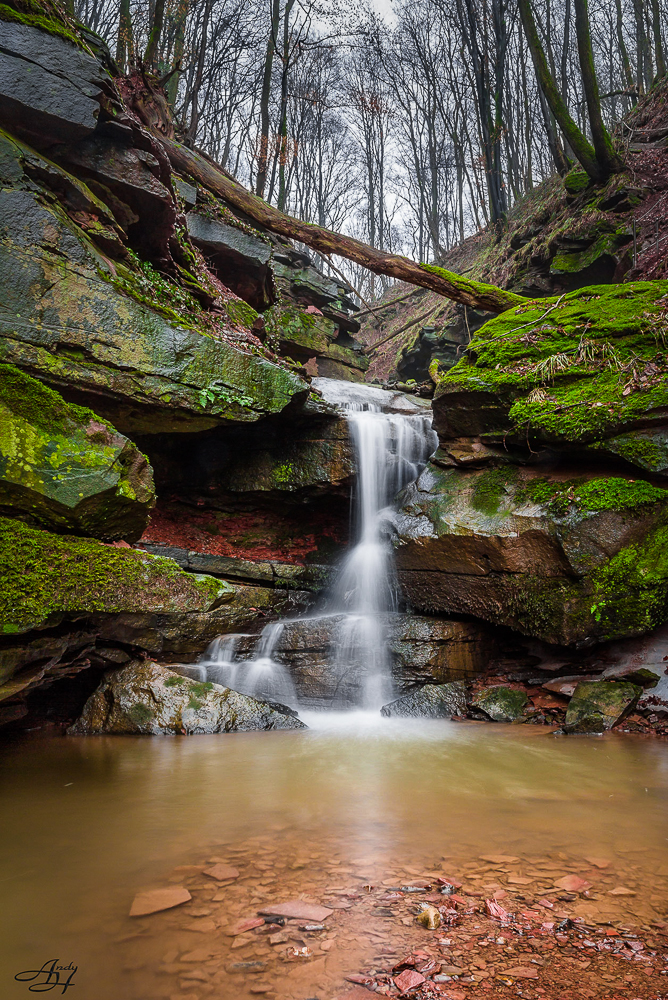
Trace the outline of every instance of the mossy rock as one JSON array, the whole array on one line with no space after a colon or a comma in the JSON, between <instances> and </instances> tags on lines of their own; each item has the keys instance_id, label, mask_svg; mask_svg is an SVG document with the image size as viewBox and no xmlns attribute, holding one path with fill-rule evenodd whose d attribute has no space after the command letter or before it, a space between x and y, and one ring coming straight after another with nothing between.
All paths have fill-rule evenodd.
<instances>
[{"instance_id":1,"label":"mossy rock","mask_svg":"<svg viewBox=\"0 0 668 1000\"><path fill-rule=\"evenodd\" d=\"M464 684L458 680L450 683L440 684L428 684L382 707L381 714L386 717L417 718L450 718L454 715L463 716L466 711L466 690Z\"/></svg>"},{"instance_id":2,"label":"mossy rock","mask_svg":"<svg viewBox=\"0 0 668 1000\"><path fill-rule=\"evenodd\" d=\"M10 365L0 365L0 510L39 526L112 540L121 538L131 541L138 539L145 529L155 498L152 471L147 459L133 443L90 410L65 402L59 394Z\"/></svg>"},{"instance_id":3,"label":"mossy rock","mask_svg":"<svg viewBox=\"0 0 668 1000\"><path fill-rule=\"evenodd\" d=\"M668 539L668 491L644 482L612 477L555 480L515 466L469 471L431 466L403 493L397 525L397 565L403 592L414 609L425 613L471 615L555 644L586 643L643 634L668 618Z\"/></svg>"},{"instance_id":4,"label":"mossy rock","mask_svg":"<svg viewBox=\"0 0 668 1000\"><path fill-rule=\"evenodd\" d=\"M87 701L81 716L68 730L69 735L115 734L120 735L158 735L224 733L260 730L286 730L305 729L305 725L283 706L271 705L217 684L197 682L150 661L137 661L118 671L109 671L96 691Z\"/></svg>"},{"instance_id":5,"label":"mossy rock","mask_svg":"<svg viewBox=\"0 0 668 1000\"><path fill-rule=\"evenodd\" d=\"M611 728L623 718L634 707L642 693L643 688L625 681L616 682L610 681L593 681L578 683L567 709L564 728L568 733L600 733Z\"/></svg>"},{"instance_id":6,"label":"mossy rock","mask_svg":"<svg viewBox=\"0 0 668 1000\"><path fill-rule=\"evenodd\" d=\"M105 257L99 253L80 228L22 171L26 149L6 135L0 135L0 165L11 186L0 189L0 225L5 233L0 252L0 360L11 363L57 388L65 386L96 396L96 410L127 432L199 431L229 421L255 421L268 414L279 412L294 398L307 395L307 383L290 370L195 327L189 318L168 320L150 304L143 304L141 289L133 296L121 290L132 278L126 267L123 283Z\"/></svg>"},{"instance_id":7,"label":"mossy rock","mask_svg":"<svg viewBox=\"0 0 668 1000\"><path fill-rule=\"evenodd\" d=\"M129 548L116 548L95 540L55 534L29 527L19 521L0 517L0 561L3 567L3 586L0 592L0 615L1 631L6 634L24 632L36 627L57 624L65 617L85 613L204 612L234 598L235 588L216 578L186 573L171 559L151 555Z\"/></svg>"},{"instance_id":8,"label":"mossy rock","mask_svg":"<svg viewBox=\"0 0 668 1000\"><path fill-rule=\"evenodd\" d=\"M447 372L437 387L434 399L435 427L443 439L478 436L485 442L514 444L527 450L527 445L592 445L604 450L606 440L625 435L642 425L644 429L664 426L668 407L668 359L662 346L668 315L668 281L591 286L557 298L538 300L506 312L485 324L474 337L465 358Z\"/></svg>"},{"instance_id":9,"label":"mossy rock","mask_svg":"<svg viewBox=\"0 0 668 1000\"><path fill-rule=\"evenodd\" d=\"M584 170L575 169L570 171L564 178L564 186L570 195L577 195L582 193L590 185L590 178Z\"/></svg>"},{"instance_id":10,"label":"mossy rock","mask_svg":"<svg viewBox=\"0 0 668 1000\"><path fill-rule=\"evenodd\" d=\"M471 704L481 710L495 722L513 722L523 717L523 712L529 702L525 691L502 686L494 686L481 690Z\"/></svg>"}]
</instances>

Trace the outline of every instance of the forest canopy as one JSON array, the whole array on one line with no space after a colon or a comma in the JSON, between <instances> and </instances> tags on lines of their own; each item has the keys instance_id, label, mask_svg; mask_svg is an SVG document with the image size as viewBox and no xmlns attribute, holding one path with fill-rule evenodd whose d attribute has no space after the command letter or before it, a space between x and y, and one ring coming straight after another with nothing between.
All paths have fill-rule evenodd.
<instances>
[{"instance_id":1,"label":"forest canopy","mask_svg":"<svg viewBox=\"0 0 668 1000\"><path fill-rule=\"evenodd\" d=\"M269 204L301 220L346 234L379 249L431 264L468 235L489 224L502 226L510 206L543 179L576 168L584 171L584 181L600 182L624 167L625 129L623 117L665 72L666 0L451 0L398 0L382 13L356 5L331 7L311 0L73 0L72 14L107 40L121 72L139 71L164 85L179 138L207 154ZM356 264L348 267L356 285L372 297L380 292L379 279Z\"/></svg>"}]
</instances>

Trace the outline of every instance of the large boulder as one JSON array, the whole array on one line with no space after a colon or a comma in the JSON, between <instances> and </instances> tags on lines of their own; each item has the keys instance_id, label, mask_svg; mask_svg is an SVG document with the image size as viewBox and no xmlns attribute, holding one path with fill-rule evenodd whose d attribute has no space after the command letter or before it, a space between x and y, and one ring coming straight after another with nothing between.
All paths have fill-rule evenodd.
<instances>
[{"instance_id":1,"label":"large boulder","mask_svg":"<svg viewBox=\"0 0 668 1000\"><path fill-rule=\"evenodd\" d=\"M466 688L460 681L440 685L428 684L403 697L381 707L381 715L388 717L415 718L450 718L454 715L464 716L466 712Z\"/></svg>"},{"instance_id":2,"label":"large boulder","mask_svg":"<svg viewBox=\"0 0 668 1000\"><path fill-rule=\"evenodd\" d=\"M285 706L272 705L210 682L197 682L150 661L137 661L120 670L108 671L99 687L87 701L81 716L67 731L71 735L112 734L133 734L150 735L226 733L259 730L305 729L305 725Z\"/></svg>"},{"instance_id":3,"label":"large boulder","mask_svg":"<svg viewBox=\"0 0 668 1000\"><path fill-rule=\"evenodd\" d=\"M12 366L0 365L0 510L46 528L90 535L108 540L123 539L133 541L140 537L148 521L149 512L155 501L152 471L147 459L132 442L91 411L64 401L60 395Z\"/></svg>"},{"instance_id":4,"label":"large boulder","mask_svg":"<svg viewBox=\"0 0 668 1000\"><path fill-rule=\"evenodd\" d=\"M79 39L61 23L50 19L46 11L34 16L14 12L5 6L0 25L0 123L43 147L78 140L90 135L96 127L101 93L111 81L98 60L84 50Z\"/></svg>"},{"instance_id":5,"label":"large boulder","mask_svg":"<svg viewBox=\"0 0 668 1000\"><path fill-rule=\"evenodd\" d=\"M41 159L5 135L0 135L0 222L4 235L0 252L0 358L68 393L76 392L124 432L153 434L169 431L199 431L229 421L251 422L284 409L291 400L306 396L308 385L294 372L215 334L189 317L186 321L169 304L170 285L155 271L130 259L126 265L112 263L87 239L83 229L42 193L35 180L23 171L27 155L36 163ZM67 180L72 176L43 160L44 169Z\"/></svg>"},{"instance_id":6,"label":"large boulder","mask_svg":"<svg viewBox=\"0 0 668 1000\"><path fill-rule=\"evenodd\" d=\"M634 707L642 693L642 687L625 681L586 681L578 684L568 705L564 728L568 733L599 733L609 729L617 723Z\"/></svg>"},{"instance_id":7,"label":"large boulder","mask_svg":"<svg viewBox=\"0 0 668 1000\"><path fill-rule=\"evenodd\" d=\"M472 705L479 709L495 722L513 722L521 718L524 710L528 703L528 699L524 690L511 688L501 685L495 685L481 690L472 701Z\"/></svg>"},{"instance_id":8,"label":"large boulder","mask_svg":"<svg viewBox=\"0 0 668 1000\"><path fill-rule=\"evenodd\" d=\"M584 644L642 634L664 621L668 602L668 492L644 482L618 478L558 478L510 465L467 472L457 468L442 469L432 464L406 492L398 519L397 560L399 578L407 598L418 611L442 614L469 614L555 644Z\"/></svg>"}]
</instances>

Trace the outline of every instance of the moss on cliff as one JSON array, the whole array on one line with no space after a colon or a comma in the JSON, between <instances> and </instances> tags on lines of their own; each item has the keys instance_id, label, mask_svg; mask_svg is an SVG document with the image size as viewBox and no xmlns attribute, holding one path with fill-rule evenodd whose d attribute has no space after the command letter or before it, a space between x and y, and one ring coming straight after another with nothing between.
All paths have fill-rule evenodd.
<instances>
[{"instance_id":1,"label":"moss on cliff","mask_svg":"<svg viewBox=\"0 0 668 1000\"><path fill-rule=\"evenodd\" d=\"M668 328L668 281L592 286L557 298L534 301L507 312L485 324L472 341L467 356L445 375L436 390L435 404L454 395L487 393L506 410L507 424L500 413L498 433L510 433L520 440L530 439L562 443L589 442L617 434L635 421L661 414L668 405L666 335Z\"/></svg>"},{"instance_id":2,"label":"moss on cliff","mask_svg":"<svg viewBox=\"0 0 668 1000\"><path fill-rule=\"evenodd\" d=\"M80 48L87 49L82 40L62 18L52 5L47 6L34 0L12 0L12 4L0 4L0 20L24 24L36 28L49 34L58 36Z\"/></svg>"},{"instance_id":3,"label":"moss on cliff","mask_svg":"<svg viewBox=\"0 0 668 1000\"><path fill-rule=\"evenodd\" d=\"M626 546L595 572L593 579L593 598L591 612L603 633L602 638L645 633L663 623L668 615L668 525L662 525L650 534L642 543Z\"/></svg>"},{"instance_id":4,"label":"moss on cliff","mask_svg":"<svg viewBox=\"0 0 668 1000\"><path fill-rule=\"evenodd\" d=\"M185 573L172 559L148 555L133 549L115 548L93 540L67 536L59 536L30 528L18 521L0 517L0 561L3 566L3 586L0 592L0 613L1 631L5 633L22 632L46 623L56 623L63 615L96 612L175 612L206 611L219 602L233 598L234 587L211 577Z\"/></svg>"}]
</instances>

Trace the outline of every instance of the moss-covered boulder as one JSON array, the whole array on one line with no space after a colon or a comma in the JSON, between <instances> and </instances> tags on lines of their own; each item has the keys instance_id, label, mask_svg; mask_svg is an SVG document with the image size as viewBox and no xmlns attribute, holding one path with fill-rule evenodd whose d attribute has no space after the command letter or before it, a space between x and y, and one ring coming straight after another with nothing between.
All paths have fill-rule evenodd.
<instances>
[{"instance_id":1,"label":"moss-covered boulder","mask_svg":"<svg viewBox=\"0 0 668 1000\"><path fill-rule=\"evenodd\" d=\"M155 499L152 471L147 459L133 443L90 410L65 402L59 394L12 366L0 364L0 511L44 527L89 535L110 540L122 538L131 541L138 539L144 530Z\"/></svg>"},{"instance_id":2,"label":"moss-covered boulder","mask_svg":"<svg viewBox=\"0 0 668 1000\"><path fill-rule=\"evenodd\" d=\"M473 436L484 444L520 449L525 453L543 445L567 450L576 445L598 452L615 454L640 467L664 474L667 470L665 441L668 422L668 356L664 344L668 322L668 280L588 287L561 297L532 301L509 311L485 324L474 337L464 358L444 375L434 397L435 428L443 441Z\"/></svg>"},{"instance_id":3,"label":"moss-covered boulder","mask_svg":"<svg viewBox=\"0 0 668 1000\"><path fill-rule=\"evenodd\" d=\"M458 681L444 684L428 684L405 696L385 705L381 709L381 715L388 717L415 718L450 718L454 715L464 715L466 711L466 690L464 684Z\"/></svg>"},{"instance_id":4,"label":"moss-covered boulder","mask_svg":"<svg viewBox=\"0 0 668 1000\"><path fill-rule=\"evenodd\" d=\"M622 719L636 704L643 689L637 685L624 681L617 682L607 681L591 681L578 684L569 703L566 715L564 729L571 733L599 733L609 729Z\"/></svg>"},{"instance_id":5,"label":"moss-covered boulder","mask_svg":"<svg viewBox=\"0 0 668 1000\"><path fill-rule=\"evenodd\" d=\"M307 384L291 370L265 359L258 348L242 343L231 328L228 338L208 327L187 296L145 263L131 256L113 265L92 243L81 226L61 206L41 180L46 175L55 189L58 177L71 190L87 191L84 184L5 134L0 134L0 226L4 234L0 251L0 358L53 385L95 400L94 409L126 432L198 431L229 421L255 421L270 413L280 412L295 397L306 396Z\"/></svg>"},{"instance_id":6,"label":"moss-covered boulder","mask_svg":"<svg viewBox=\"0 0 668 1000\"><path fill-rule=\"evenodd\" d=\"M66 617L95 612L115 613L122 612L204 612L234 598L234 588L221 580L183 572L172 559L154 556L129 548L118 548L95 540L55 534L31 528L18 521L0 517L0 562L3 567L3 584L0 594L0 630L6 634L25 632L37 627L56 625Z\"/></svg>"},{"instance_id":7,"label":"moss-covered boulder","mask_svg":"<svg viewBox=\"0 0 668 1000\"><path fill-rule=\"evenodd\" d=\"M240 732L256 730L305 729L305 725L283 706L271 705L211 682L197 682L150 661L137 661L118 671L109 671L98 688L88 700L81 716L67 731L71 735L112 734L175 735Z\"/></svg>"},{"instance_id":8,"label":"moss-covered boulder","mask_svg":"<svg viewBox=\"0 0 668 1000\"><path fill-rule=\"evenodd\" d=\"M553 643L579 644L642 634L664 621L668 613L668 491L644 482L615 477L555 479L512 465L470 472L429 466L417 482L405 491L398 521L397 565L403 590L412 607L428 613L469 614Z\"/></svg>"},{"instance_id":9,"label":"moss-covered boulder","mask_svg":"<svg viewBox=\"0 0 668 1000\"><path fill-rule=\"evenodd\" d=\"M481 690L472 701L472 705L481 710L495 722L512 722L522 718L524 710L528 703L528 699L525 691L502 686L493 686Z\"/></svg>"}]
</instances>

